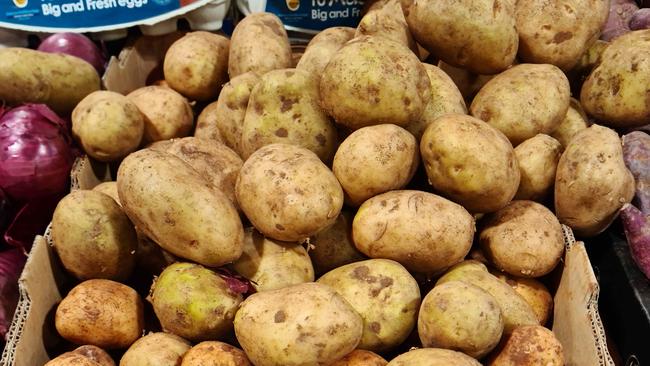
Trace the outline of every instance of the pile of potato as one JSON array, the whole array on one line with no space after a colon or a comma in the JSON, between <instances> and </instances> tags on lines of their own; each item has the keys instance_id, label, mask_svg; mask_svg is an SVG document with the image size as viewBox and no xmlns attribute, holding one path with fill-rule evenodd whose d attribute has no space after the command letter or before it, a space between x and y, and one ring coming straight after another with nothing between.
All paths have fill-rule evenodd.
<instances>
[{"instance_id":1,"label":"pile of potato","mask_svg":"<svg viewBox=\"0 0 650 366\"><path fill-rule=\"evenodd\" d=\"M78 103L71 116L75 136L89 156L101 161L120 162L116 182L103 183L92 190L75 190L59 203L51 224L51 241L65 269L79 281L56 308L56 330L74 347L47 365L113 365L104 348L123 365L226 365L444 365L448 366L565 365L562 345L550 330L553 312L552 289L564 251L563 223L585 238L603 232L634 193L634 179L623 163L621 140L614 128L635 128L650 121L648 50L650 31L634 31L611 41L597 63L586 61L607 17L607 1L579 0L546 3L503 0L381 0L373 4L357 29L333 27L315 36L295 66L285 28L276 16L266 13L252 14L238 24L231 39L205 32L190 32L172 45L164 60L165 81L124 95L95 90ZM578 69L586 78L579 96L571 97ZM133 278L145 278L150 292L132 289ZM421 62L439 58L438 66Z\"/></svg>"}]
</instances>

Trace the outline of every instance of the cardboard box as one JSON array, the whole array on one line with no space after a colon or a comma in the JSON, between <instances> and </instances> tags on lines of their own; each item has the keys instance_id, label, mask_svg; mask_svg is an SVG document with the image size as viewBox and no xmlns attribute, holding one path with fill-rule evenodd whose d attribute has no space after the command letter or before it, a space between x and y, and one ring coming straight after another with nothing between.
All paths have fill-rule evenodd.
<instances>
[{"instance_id":1,"label":"cardboard box","mask_svg":"<svg viewBox=\"0 0 650 366\"><path fill-rule=\"evenodd\" d=\"M54 329L52 315L54 310L71 285L69 278L64 272L48 242L49 232L37 237L19 282L20 300L8 337L7 345L0 361L1 366L41 366L50 358L48 351L58 338ZM563 345L567 366L613 366L614 362L608 351L605 334L598 311L599 288L583 243L575 241L570 228L563 226L566 248L561 277L554 299L554 321L553 330ZM170 41L168 37L142 39L129 49L125 49L118 59L112 60L105 78L107 88L123 92L127 92L138 86L134 80L143 80L156 66ZM110 180L111 174L108 166L83 158L76 162L71 173L73 189L90 189L102 181Z\"/></svg>"}]
</instances>

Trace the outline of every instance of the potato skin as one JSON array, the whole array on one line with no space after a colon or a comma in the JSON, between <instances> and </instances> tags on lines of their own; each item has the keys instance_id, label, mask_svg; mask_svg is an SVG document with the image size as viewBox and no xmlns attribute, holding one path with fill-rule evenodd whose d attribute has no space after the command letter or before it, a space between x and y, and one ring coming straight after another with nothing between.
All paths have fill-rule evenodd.
<instances>
[{"instance_id":1,"label":"potato skin","mask_svg":"<svg viewBox=\"0 0 650 366\"><path fill-rule=\"evenodd\" d=\"M460 352L438 348L423 348L419 349L415 349L400 355L388 363L388 366L480 366L481 364L475 359Z\"/></svg>"},{"instance_id":2,"label":"potato skin","mask_svg":"<svg viewBox=\"0 0 650 366\"><path fill-rule=\"evenodd\" d=\"M386 38L374 36L361 36L350 41L334 55L323 71L320 82L321 107L339 123L354 130L363 127L377 124L388 123L404 126L419 119L431 98L430 84L424 68L415 54L402 44Z\"/></svg>"},{"instance_id":3,"label":"potato skin","mask_svg":"<svg viewBox=\"0 0 650 366\"><path fill-rule=\"evenodd\" d=\"M402 1L407 23L416 41L431 53L437 55L443 61L452 65L464 68L479 74L495 74L505 69L512 64L516 57L518 46L518 36L515 24L515 3L510 0L500 0L496 2L487 0L479 1L454 1L450 0L436 1L432 0L414 1Z\"/></svg>"},{"instance_id":4,"label":"potato skin","mask_svg":"<svg viewBox=\"0 0 650 366\"><path fill-rule=\"evenodd\" d=\"M368 199L378 194L391 190L400 189L407 185L415 173L419 162L419 148L417 140L406 130L398 126L390 124L383 124L372 126L364 127L355 131L342 142L335 154L332 169L344 190L347 203L353 206L358 206Z\"/></svg>"},{"instance_id":5,"label":"potato skin","mask_svg":"<svg viewBox=\"0 0 650 366\"><path fill-rule=\"evenodd\" d=\"M353 222L353 240L358 250L372 258L383 258L395 260L405 266L410 271L428 274L436 274L461 261L470 250L475 230L474 219L463 207L439 196L426 192L410 190L400 190L380 194L364 202L357 212Z\"/></svg>"},{"instance_id":6,"label":"potato skin","mask_svg":"<svg viewBox=\"0 0 650 366\"><path fill-rule=\"evenodd\" d=\"M247 158L255 151L263 146L275 143L292 144L306 148L314 152L325 162L330 162L336 149L337 139L337 131L329 117L318 105L319 95L317 78L305 71L293 69L272 70L262 76L251 92L249 102L249 107L246 111L241 133L241 145L243 157Z\"/></svg>"},{"instance_id":7,"label":"potato skin","mask_svg":"<svg viewBox=\"0 0 650 366\"><path fill-rule=\"evenodd\" d=\"M379 36L391 39L402 44L410 49L417 55L419 51L416 43L409 29L399 0L389 0L384 2L382 6L371 7L359 22L356 30L355 37L366 36Z\"/></svg>"},{"instance_id":8,"label":"potato skin","mask_svg":"<svg viewBox=\"0 0 650 366\"><path fill-rule=\"evenodd\" d=\"M137 246L137 238L135 230L132 224L116 202L107 195L96 191L86 190L76 190L67 195L58 203L53 215L51 227L52 240L56 251L65 269L80 280L99 278L119 281L127 279L133 271L135 260L135 250Z\"/></svg>"},{"instance_id":9,"label":"potato skin","mask_svg":"<svg viewBox=\"0 0 650 366\"><path fill-rule=\"evenodd\" d=\"M236 260L242 254L243 227L236 209L226 195L220 191L202 177L197 171L177 157L170 154L148 149L144 149L129 155L120 165L117 178L118 192L124 210L135 225L148 237L173 254L209 266L216 267Z\"/></svg>"},{"instance_id":10,"label":"potato skin","mask_svg":"<svg viewBox=\"0 0 650 366\"><path fill-rule=\"evenodd\" d=\"M502 133L486 123L471 116L449 114L439 118L429 125L420 142L421 156L430 182L435 189L456 202L461 204L471 213L483 213L495 211L505 206L515 196L520 180L520 174L512 145Z\"/></svg>"},{"instance_id":11,"label":"potato skin","mask_svg":"<svg viewBox=\"0 0 650 366\"><path fill-rule=\"evenodd\" d=\"M506 340L502 350L489 360L487 366L531 366L536 365L559 366L565 365L562 345L552 332L548 329L538 325L534 326L523 326L516 329Z\"/></svg>"},{"instance_id":12,"label":"potato skin","mask_svg":"<svg viewBox=\"0 0 650 366\"><path fill-rule=\"evenodd\" d=\"M197 264L189 263L174 263L167 267L154 282L151 291L151 299L155 313L165 331L175 334L191 341L200 341L214 339L221 337L232 328L232 323L239 305L242 301L242 295L231 291L224 279L214 272Z\"/></svg>"},{"instance_id":13,"label":"potato skin","mask_svg":"<svg viewBox=\"0 0 650 366\"><path fill-rule=\"evenodd\" d=\"M141 336L144 324L142 302L136 291L125 285L110 280L100 279L91 279L83 282L73 288L57 307L55 315L55 324L57 332L65 339L73 343L94 345L106 349L118 349L127 348Z\"/></svg>"},{"instance_id":14,"label":"potato skin","mask_svg":"<svg viewBox=\"0 0 650 366\"><path fill-rule=\"evenodd\" d=\"M485 75L473 73L463 68L456 67L446 63L443 61L439 61L437 66L448 75L453 80L455 85L456 85L466 101L471 102L478 91L490 80L497 75Z\"/></svg>"},{"instance_id":15,"label":"potato skin","mask_svg":"<svg viewBox=\"0 0 650 366\"><path fill-rule=\"evenodd\" d=\"M258 149L243 165L236 183L236 195L241 208L256 229L268 237L283 241L299 242L317 233L333 224L342 208L343 202L343 192L339 183L334 175L312 151L294 145L280 144L271 144Z\"/></svg>"},{"instance_id":16,"label":"potato skin","mask_svg":"<svg viewBox=\"0 0 650 366\"><path fill-rule=\"evenodd\" d=\"M505 134L514 146L540 133L548 134L557 128L566 115L570 101L570 91L568 79L560 69L555 66L546 64L519 64L498 75L486 83L476 95L470 107L471 115L488 123Z\"/></svg>"},{"instance_id":17,"label":"potato skin","mask_svg":"<svg viewBox=\"0 0 650 366\"><path fill-rule=\"evenodd\" d=\"M646 103L646 92L647 86L650 82L650 67L647 60L650 49L650 30L641 30L631 32L614 39L602 54L602 61L591 73L582 86L580 97L581 103L587 114L595 118L603 124L613 128L631 128L646 125L650 117L650 104Z\"/></svg>"},{"instance_id":18,"label":"potato skin","mask_svg":"<svg viewBox=\"0 0 650 366\"><path fill-rule=\"evenodd\" d=\"M311 259L316 275L321 275L329 271L347 264L364 260L366 257L356 249L352 237L352 223L355 215L349 211L342 211L336 219L333 225L309 238L310 249L308 253Z\"/></svg>"},{"instance_id":19,"label":"potato skin","mask_svg":"<svg viewBox=\"0 0 650 366\"><path fill-rule=\"evenodd\" d=\"M578 133L570 142L560 160L558 165L555 184L555 208L558 219L563 223L571 227L578 235L587 237L596 235L606 229L616 217L620 208L626 203L630 202L634 196L635 184L633 176L624 164L621 140L616 132L608 128L597 125L592 126Z\"/></svg>"},{"instance_id":20,"label":"potato skin","mask_svg":"<svg viewBox=\"0 0 650 366\"><path fill-rule=\"evenodd\" d=\"M204 341L191 348L184 356L180 366L252 366L252 365L243 351L226 343L215 341Z\"/></svg>"},{"instance_id":21,"label":"potato skin","mask_svg":"<svg viewBox=\"0 0 650 366\"><path fill-rule=\"evenodd\" d=\"M224 139L217 125L217 119L219 115L217 111L217 105L218 101L209 104L203 108L198 117L194 133L194 137L222 143L225 143Z\"/></svg>"},{"instance_id":22,"label":"potato skin","mask_svg":"<svg viewBox=\"0 0 650 366\"><path fill-rule=\"evenodd\" d=\"M117 183L114 181L110 181L106 182L103 182L94 187L92 190L95 191L105 194L109 196L121 207L121 203L119 201L119 196L117 190Z\"/></svg>"},{"instance_id":23,"label":"potato skin","mask_svg":"<svg viewBox=\"0 0 650 366\"><path fill-rule=\"evenodd\" d=\"M514 199L540 201L544 200L553 189L557 167L562 151L562 146L557 140L547 135L539 134L534 137L525 141L516 147L514 151L520 171L520 184Z\"/></svg>"},{"instance_id":24,"label":"potato skin","mask_svg":"<svg viewBox=\"0 0 650 366\"><path fill-rule=\"evenodd\" d=\"M473 285L457 281L451 281L435 287L427 294L422 303L418 318L418 333L424 347L435 347L458 350L472 357L479 359L488 354L500 341L504 325L500 307L495 299L488 293L482 289Z\"/></svg>"},{"instance_id":25,"label":"potato skin","mask_svg":"<svg viewBox=\"0 0 650 366\"><path fill-rule=\"evenodd\" d=\"M344 357L340 360L332 364L331 366L385 366L388 362L380 356L370 351L358 349L353 351Z\"/></svg>"},{"instance_id":26,"label":"potato skin","mask_svg":"<svg viewBox=\"0 0 650 366\"><path fill-rule=\"evenodd\" d=\"M143 140L144 144L159 141L188 136L191 132L193 125L193 112L187 100L180 94L169 88L158 86L147 86L135 90L127 95L127 98L131 100L138 108L144 116L144 131Z\"/></svg>"},{"instance_id":27,"label":"potato skin","mask_svg":"<svg viewBox=\"0 0 650 366\"><path fill-rule=\"evenodd\" d=\"M74 136L80 143L87 154L99 161L108 162L118 160L122 158L138 148L142 139L144 130L144 120L142 114L134 103L119 93L108 91L97 91L90 94L80 101L72 113L72 131Z\"/></svg>"},{"instance_id":28,"label":"potato skin","mask_svg":"<svg viewBox=\"0 0 650 366\"><path fill-rule=\"evenodd\" d=\"M317 282L329 286L346 299L361 316L364 322L363 335L358 347L370 351L379 352L391 349L401 344L409 335L416 324L417 314L421 300L419 288L416 281L403 266L394 261L385 259L371 259L346 265L335 269L320 277Z\"/></svg>"},{"instance_id":29,"label":"potato skin","mask_svg":"<svg viewBox=\"0 0 650 366\"><path fill-rule=\"evenodd\" d=\"M113 360L109 354L101 348L91 345L85 345L77 348L70 353L72 353L81 355L97 363L101 366L116 366Z\"/></svg>"},{"instance_id":30,"label":"potato skin","mask_svg":"<svg viewBox=\"0 0 650 366\"><path fill-rule=\"evenodd\" d=\"M89 94L100 89L100 78L93 66L77 57L61 54L46 53L25 48L5 48L0 51L0 97L6 104L36 103L43 103L47 105L60 115L66 115L71 112L78 103Z\"/></svg>"},{"instance_id":31,"label":"potato skin","mask_svg":"<svg viewBox=\"0 0 650 366\"><path fill-rule=\"evenodd\" d=\"M261 75L272 70L292 67L292 53L288 37L281 21L276 15L264 12L249 14L237 24L232 35L228 63L228 72L231 79L241 74L251 71Z\"/></svg>"},{"instance_id":32,"label":"potato skin","mask_svg":"<svg viewBox=\"0 0 650 366\"><path fill-rule=\"evenodd\" d=\"M571 97L569 108L565 117L558 127L549 135L561 143L563 149L567 147L572 138L579 132L589 127L590 123L586 114L582 108L579 101Z\"/></svg>"},{"instance_id":33,"label":"potato skin","mask_svg":"<svg viewBox=\"0 0 650 366\"><path fill-rule=\"evenodd\" d=\"M354 37L356 29L348 27L331 27L320 32L312 38L296 66L296 69L304 70L319 77L334 54L346 43Z\"/></svg>"},{"instance_id":34,"label":"potato skin","mask_svg":"<svg viewBox=\"0 0 650 366\"><path fill-rule=\"evenodd\" d=\"M531 278L516 277L495 271L491 271L492 274L509 285L523 298L530 304L536 315L540 325L545 325L548 321L553 310L554 300L548 289L539 281Z\"/></svg>"},{"instance_id":35,"label":"potato skin","mask_svg":"<svg viewBox=\"0 0 650 366\"><path fill-rule=\"evenodd\" d=\"M46 363L45 366L115 366L115 364L111 357L103 350L98 347L90 345L86 345L77 348L73 351L64 353Z\"/></svg>"},{"instance_id":36,"label":"potato skin","mask_svg":"<svg viewBox=\"0 0 650 366\"><path fill-rule=\"evenodd\" d=\"M165 80L170 87L192 100L205 101L215 99L218 95L219 89L228 79L227 73L230 41L226 37L208 32L199 31L188 33L171 45L166 54L163 65Z\"/></svg>"},{"instance_id":37,"label":"potato skin","mask_svg":"<svg viewBox=\"0 0 650 366\"><path fill-rule=\"evenodd\" d=\"M307 283L276 290L253 294L242 303L235 319L235 332L239 342L253 364L259 366L330 365L355 349L362 336L363 322L360 316L345 299L328 286L316 283Z\"/></svg>"},{"instance_id":38,"label":"potato skin","mask_svg":"<svg viewBox=\"0 0 650 366\"><path fill-rule=\"evenodd\" d=\"M120 360L119 366L178 366L184 354L191 348L191 344L186 340L173 334L161 332L157 332L148 334L139 339L129 347Z\"/></svg>"}]
</instances>

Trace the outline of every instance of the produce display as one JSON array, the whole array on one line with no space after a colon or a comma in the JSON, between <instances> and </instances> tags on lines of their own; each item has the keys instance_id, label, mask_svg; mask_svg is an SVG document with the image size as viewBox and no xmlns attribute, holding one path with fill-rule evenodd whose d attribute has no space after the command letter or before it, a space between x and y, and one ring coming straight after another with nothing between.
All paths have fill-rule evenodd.
<instances>
[{"instance_id":1,"label":"produce display","mask_svg":"<svg viewBox=\"0 0 650 366\"><path fill-rule=\"evenodd\" d=\"M24 147L25 133L56 152L48 191L34 194L57 199L47 239L72 284L52 313L59 344L47 366L200 366L346 366L401 365L444 366L561 366L568 362L565 347L552 331L554 296L565 252L564 224L584 239L601 234L621 214L631 251L641 270L650 278L649 134L636 129L650 123L650 106L647 102L649 30L629 30L640 26L638 15L616 12L617 1L579 0L546 3L503 0L379 0L368 7L357 28L335 27L315 35L302 55L292 52L290 39L280 19L271 13L254 13L238 22L231 37L203 31L187 32L171 44L159 66L164 79L154 79L125 95L100 88L101 56L92 44L67 33L47 40L40 51L16 48L0 49L0 95L9 110L0 115L0 157L33 170L41 167L10 154ZM63 194L71 164L80 152L112 169L114 180ZM0 187L13 201L27 198L21 172L0 166Z\"/></svg>"}]
</instances>

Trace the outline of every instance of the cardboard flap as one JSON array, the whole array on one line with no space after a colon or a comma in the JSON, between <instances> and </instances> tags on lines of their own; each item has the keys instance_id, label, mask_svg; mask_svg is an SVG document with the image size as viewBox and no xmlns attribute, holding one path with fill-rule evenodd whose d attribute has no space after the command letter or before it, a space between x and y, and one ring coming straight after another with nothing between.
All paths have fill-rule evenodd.
<instances>
[{"instance_id":1,"label":"cardboard flap","mask_svg":"<svg viewBox=\"0 0 650 366\"><path fill-rule=\"evenodd\" d=\"M111 175L109 167L107 164L102 163L92 160L86 155L76 159L71 170L70 176L71 178L71 190L84 189L91 189L102 182L111 180Z\"/></svg>"}]
</instances>

